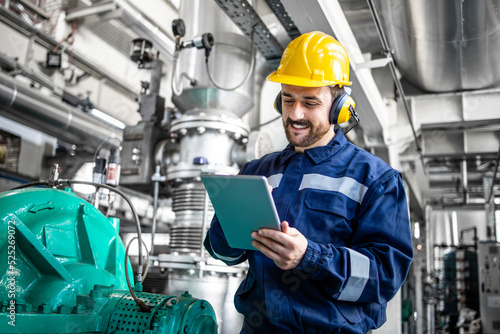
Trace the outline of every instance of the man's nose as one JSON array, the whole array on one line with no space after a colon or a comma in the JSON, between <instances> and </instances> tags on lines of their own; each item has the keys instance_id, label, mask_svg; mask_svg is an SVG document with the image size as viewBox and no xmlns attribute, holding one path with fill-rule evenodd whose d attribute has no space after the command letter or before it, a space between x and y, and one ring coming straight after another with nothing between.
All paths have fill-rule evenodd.
<instances>
[{"instance_id":1,"label":"man's nose","mask_svg":"<svg viewBox=\"0 0 500 334\"><path fill-rule=\"evenodd\" d=\"M303 119L305 115L305 111L303 107L300 102L301 101L296 101L291 107L292 109L290 113L289 118L293 120L299 120Z\"/></svg>"}]
</instances>

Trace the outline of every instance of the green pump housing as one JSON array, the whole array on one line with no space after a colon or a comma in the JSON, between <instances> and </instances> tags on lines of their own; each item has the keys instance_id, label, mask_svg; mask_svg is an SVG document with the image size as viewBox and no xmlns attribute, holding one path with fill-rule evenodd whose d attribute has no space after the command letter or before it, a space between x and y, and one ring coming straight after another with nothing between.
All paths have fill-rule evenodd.
<instances>
[{"instance_id":1,"label":"green pump housing","mask_svg":"<svg viewBox=\"0 0 500 334\"><path fill-rule=\"evenodd\" d=\"M148 334L167 333L217 333L217 324L214 310L208 302L194 298L187 292L178 297L141 292L141 284L136 284L135 295L148 306L148 311L141 310L132 297L127 284L125 273L125 248L118 232L119 220L115 218L108 218L87 202L72 193L70 189L61 190L49 188L33 188L0 193L0 333L144 333ZM129 280L134 285L132 266L127 260Z\"/></svg>"}]
</instances>

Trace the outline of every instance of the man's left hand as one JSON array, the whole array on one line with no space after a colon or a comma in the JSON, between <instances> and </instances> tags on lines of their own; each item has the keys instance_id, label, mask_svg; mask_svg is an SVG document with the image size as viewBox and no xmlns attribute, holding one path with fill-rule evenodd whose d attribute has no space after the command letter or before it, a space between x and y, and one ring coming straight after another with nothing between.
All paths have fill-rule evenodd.
<instances>
[{"instance_id":1,"label":"man's left hand","mask_svg":"<svg viewBox=\"0 0 500 334\"><path fill-rule=\"evenodd\" d=\"M298 266L302 259L306 251L308 244L307 239L296 229L289 226L288 222L284 221L281 224L281 231L264 228L252 233L252 245L273 261L280 268L284 270L292 269Z\"/></svg>"}]
</instances>

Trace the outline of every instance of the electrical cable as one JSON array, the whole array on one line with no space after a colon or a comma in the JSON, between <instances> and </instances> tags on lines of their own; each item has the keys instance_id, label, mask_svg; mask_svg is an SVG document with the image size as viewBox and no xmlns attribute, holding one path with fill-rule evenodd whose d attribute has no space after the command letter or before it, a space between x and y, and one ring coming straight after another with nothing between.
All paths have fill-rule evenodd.
<instances>
[{"instance_id":1,"label":"electrical cable","mask_svg":"<svg viewBox=\"0 0 500 334\"><path fill-rule=\"evenodd\" d=\"M149 270L149 262L150 258L149 251L145 242L143 241L145 240L141 240L142 242L142 243L146 249L147 260L146 265L144 272L144 273L142 276L142 280L143 282L146 278ZM131 239L127 244L126 250L125 257L128 258L128 252L132 242L137 239L138 241L138 237L135 237ZM128 270L129 269L125 268L127 274L128 271Z\"/></svg>"},{"instance_id":2,"label":"electrical cable","mask_svg":"<svg viewBox=\"0 0 500 334\"><path fill-rule=\"evenodd\" d=\"M133 298L136 303L141 309L143 311L150 312L151 306L146 305L145 303L136 296L133 290L129 279L128 270L128 256L129 248L132 243L135 239L138 239L138 237L133 237L128 243L126 247L125 256L125 273L127 285L132 298ZM142 249L142 244L146 248L147 260L147 262L144 274L142 277L143 282L144 281L147 275L149 267L149 252L146 243L141 239L140 238L141 242L139 242L139 248Z\"/></svg>"},{"instance_id":3,"label":"electrical cable","mask_svg":"<svg viewBox=\"0 0 500 334\"><path fill-rule=\"evenodd\" d=\"M123 192L115 187L104 184L101 184L87 181L73 180L64 180L62 179L57 181L58 184L62 184L66 183L67 185L78 184L92 185L92 186L105 188L109 190L113 191L119 194L129 205L132 211L136 224L137 234L139 239L142 240L142 235L139 217L129 197ZM138 277L142 277L142 269L143 265L142 260L142 248L139 243L139 263L138 265L140 269L140 273L138 273Z\"/></svg>"},{"instance_id":4,"label":"electrical cable","mask_svg":"<svg viewBox=\"0 0 500 334\"><path fill-rule=\"evenodd\" d=\"M176 78L175 74L176 74L177 63L180 51L177 47L173 55L172 75L171 84L171 88L174 95L178 96L183 92L177 86Z\"/></svg>"},{"instance_id":5,"label":"electrical cable","mask_svg":"<svg viewBox=\"0 0 500 334\"><path fill-rule=\"evenodd\" d=\"M48 181L38 181L29 183L19 186L15 187L16 188L12 188L9 190L18 190L31 187L39 186L43 185L47 186L49 185Z\"/></svg>"},{"instance_id":6,"label":"electrical cable","mask_svg":"<svg viewBox=\"0 0 500 334\"><path fill-rule=\"evenodd\" d=\"M176 71L178 58L180 53L180 49L176 48L174 52L173 59L172 76L171 83L171 88L174 95L178 96L182 93L183 89L178 87L179 84L176 79ZM191 86L195 86L197 82L196 81L196 80L190 77L189 76L186 72L182 72L180 76L180 78L184 77L188 79L190 82Z\"/></svg>"},{"instance_id":7,"label":"electrical cable","mask_svg":"<svg viewBox=\"0 0 500 334\"><path fill-rule=\"evenodd\" d=\"M276 121L277 120L282 118L282 116L280 115L270 120L260 124L257 126L251 129L251 131L255 131L260 129L260 128Z\"/></svg>"},{"instance_id":8,"label":"electrical cable","mask_svg":"<svg viewBox=\"0 0 500 334\"><path fill-rule=\"evenodd\" d=\"M59 48L63 42L68 40L70 37L71 39L72 33L69 33L67 36L57 43L53 51L54 53L58 52Z\"/></svg>"},{"instance_id":9,"label":"electrical cable","mask_svg":"<svg viewBox=\"0 0 500 334\"><path fill-rule=\"evenodd\" d=\"M76 31L78 22L75 19L72 24L72 38L70 42L68 43L71 45L71 49L70 56L68 60L68 64L70 64L72 62L74 55L74 43L77 30Z\"/></svg>"},{"instance_id":10,"label":"electrical cable","mask_svg":"<svg viewBox=\"0 0 500 334\"><path fill-rule=\"evenodd\" d=\"M93 161L95 163L99 150L101 149L103 145L109 142L114 139L118 140L119 144L119 148L123 142L117 137L111 136L113 137L109 137L102 141L96 149L94 154Z\"/></svg>"},{"instance_id":11,"label":"electrical cable","mask_svg":"<svg viewBox=\"0 0 500 334\"><path fill-rule=\"evenodd\" d=\"M49 25L51 28L49 34L51 36L52 36L55 29L59 20L61 14L63 10L61 9L63 8L59 8L52 11L52 14L51 12L48 22L49 20ZM56 11L58 11L58 14L54 24L51 23L53 16Z\"/></svg>"},{"instance_id":12,"label":"electrical cable","mask_svg":"<svg viewBox=\"0 0 500 334\"><path fill-rule=\"evenodd\" d=\"M214 85L217 88L224 90L230 91L235 90L243 85L248 79L253 72L255 67L256 50L254 41L255 27L253 27L251 37L251 46L252 44L251 52L251 62L250 67L244 79L239 84L234 87L230 88L226 88L219 85L214 79L210 71L208 62L209 60L209 55L207 52L205 59L205 65L208 76L210 80Z\"/></svg>"}]
</instances>

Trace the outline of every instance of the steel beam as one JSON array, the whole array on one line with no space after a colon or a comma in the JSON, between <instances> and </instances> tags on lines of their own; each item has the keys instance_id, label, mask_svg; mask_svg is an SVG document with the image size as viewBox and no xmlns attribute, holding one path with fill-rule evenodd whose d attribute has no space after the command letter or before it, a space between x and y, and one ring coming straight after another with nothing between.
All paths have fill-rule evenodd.
<instances>
[{"instance_id":1,"label":"steel beam","mask_svg":"<svg viewBox=\"0 0 500 334\"><path fill-rule=\"evenodd\" d=\"M108 13L117 9L118 7L114 2L110 1L111 2L96 3L91 6L77 9L69 10L66 17L66 21L70 22L74 20L82 19L89 16L98 15L102 15Z\"/></svg>"},{"instance_id":2,"label":"steel beam","mask_svg":"<svg viewBox=\"0 0 500 334\"><path fill-rule=\"evenodd\" d=\"M438 129L430 131L426 131L422 132L422 153L424 157L432 157L441 159L448 158L474 157L478 155L489 155L493 156L498 150L500 143L499 132L500 128L490 127L492 128L484 128L468 130L444 130Z\"/></svg>"},{"instance_id":3,"label":"steel beam","mask_svg":"<svg viewBox=\"0 0 500 334\"><path fill-rule=\"evenodd\" d=\"M491 89L487 90L483 90L438 94L429 94L410 97L410 103L413 117L413 121L416 127L425 130L436 128L452 127L469 128L487 125L500 124L500 114L498 111L498 105L500 105L500 89Z\"/></svg>"}]
</instances>

